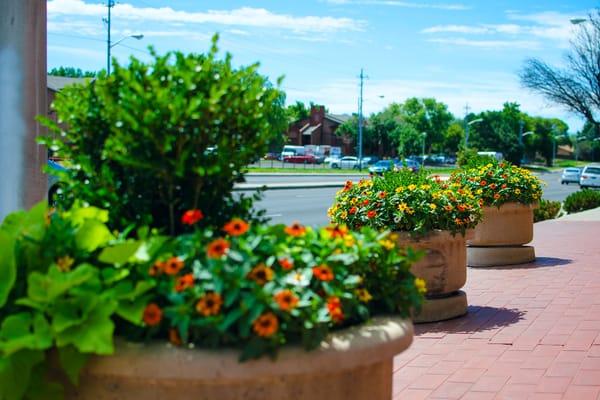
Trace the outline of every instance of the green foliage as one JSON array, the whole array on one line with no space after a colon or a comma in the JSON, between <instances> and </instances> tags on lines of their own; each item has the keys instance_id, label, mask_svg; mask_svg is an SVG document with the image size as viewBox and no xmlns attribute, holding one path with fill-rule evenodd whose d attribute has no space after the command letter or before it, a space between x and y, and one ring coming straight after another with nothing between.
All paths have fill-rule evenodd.
<instances>
[{"instance_id":1,"label":"green foliage","mask_svg":"<svg viewBox=\"0 0 600 400\"><path fill-rule=\"evenodd\" d=\"M426 153L437 152L441 152L443 149L444 138L453 118L452 114L448 111L446 104L439 102L432 98L409 98L401 106L401 114L404 120L413 126L418 133L424 132L427 134L426 141Z\"/></svg>"},{"instance_id":2,"label":"green foliage","mask_svg":"<svg viewBox=\"0 0 600 400\"><path fill-rule=\"evenodd\" d=\"M574 213L586 210L595 208L600 207L600 192L588 189L585 189L571 194L564 200L564 208L567 213Z\"/></svg>"},{"instance_id":3,"label":"green foliage","mask_svg":"<svg viewBox=\"0 0 600 400\"><path fill-rule=\"evenodd\" d=\"M65 182L59 204L65 210L77 200L109 210L111 228L148 225L166 230L172 234L181 231L182 227L176 216L188 209L203 209L206 224L220 224L234 215L249 217L253 199L247 197L237 198L231 192L233 184L243 180L243 169L266 151L269 143L279 137L286 127L283 93L271 86L267 79L257 73L257 65L234 68L229 53L222 59L217 56L216 37L209 52L201 55L170 52L161 57L152 51L153 62L147 64L133 58L126 67L115 62L113 75L100 75L92 84L67 88L58 95L54 105L61 123L69 127L63 132L61 127L47 119L43 120L60 140L49 138L43 141L61 157L70 160L73 165L61 176Z\"/></svg>"},{"instance_id":4,"label":"green foliage","mask_svg":"<svg viewBox=\"0 0 600 400\"><path fill-rule=\"evenodd\" d=\"M43 203L26 212L19 212L9 215L0 227L0 236L4 242L0 248L1 272L11 269L18 279L0 280L0 289L6 300L0 308L0 399L41 398L61 398L62 389L47 377L47 352L53 349L58 350L60 364L71 381L75 382L88 354L108 355L113 353L113 336L117 317L127 313L129 323L140 324L147 293L155 283L129 269L120 269L120 265L100 262L97 256L99 252L119 253L112 249L114 238L106 228L107 212L92 208L75 208L68 212L50 214ZM131 304L141 303L136 315L131 313Z\"/></svg>"},{"instance_id":5,"label":"green foliage","mask_svg":"<svg viewBox=\"0 0 600 400\"><path fill-rule=\"evenodd\" d=\"M383 230L403 231L418 234L425 234L434 230L447 230L453 233L459 232L464 234L466 230L474 227L481 218L481 210L478 202L470 191L457 184L448 184L429 177L426 172L414 173L407 169L395 172L389 172L380 177L375 177L371 180L363 180L355 184L348 180L344 189L336 194L335 202L328 212L333 222L347 224L356 230L363 226L368 226Z\"/></svg>"},{"instance_id":6,"label":"green foliage","mask_svg":"<svg viewBox=\"0 0 600 400\"><path fill-rule=\"evenodd\" d=\"M534 222L540 222L545 220L554 219L561 215L561 201L556 201L541 199L538 204L538 208L534 209Z\"/></svg>"},{"instance_id":7,"label":"green foliage","mask_svg":"<svg viewBox=\"0 0 600 400\"><path fill-rule=\"evenodd\" d=\"M504 203L515 202L523 204L529 204L536 203L541 199L542 193L542 182L528 170L513 165L506 161L498 162L494 161L484 165L480 165L455 171L451 176L450 180L455 183L468 188L478 197L484 206L494 206L498 207Z\"/></svg>"},{"instance_id":8,"label":"green foliage","mask_svg":"<svg viewBox=\"0 0 600 400\"><path fill-rule=\"evenodd\" d=\"M83 71L79 68L61 66L57 68L56 67L51 70L48 74L54 76L68 77L75 78L89 78L96 77L98 73L93 71Z\"/></svg>"},{"instance_id":9,"label":"green foliage","mask_svg":"<svg viewBox=\"0 0 600 400\"><path fill-rule=\"evenodd\" d=\"M457 157L457 165L462 168L475 168L490 163L494 163L497 161L494 157L486 155L479 155L477 149L473 148L463 149L458 152Z\"/></svg>"}]
</instances>

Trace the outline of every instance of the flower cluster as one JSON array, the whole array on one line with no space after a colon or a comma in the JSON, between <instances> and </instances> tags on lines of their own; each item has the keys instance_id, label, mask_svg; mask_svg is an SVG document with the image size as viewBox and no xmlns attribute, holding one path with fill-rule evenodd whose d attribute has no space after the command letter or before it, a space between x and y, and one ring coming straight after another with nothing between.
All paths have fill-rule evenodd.
<instances>
[{"instance_id":1,"label":"flower cluster","mask_svg":"<svg viewBox=\"0 0 600 400\"><path fill-rule=\"evenodd\" d=\"M362 180L355 184L350 181L336 195L335 202L328 212L333 223L346 224L354 229L366 226L395 231L404 231L422 234L435 230L445 230L463 233L477 224L481 217L481 211L477 198L469 188L454 182L444 182L437 178L431 178L424 174L403 170L396 172L389 172L380 177L375 177L370 180Z\"/></svg>"},{"instance_id":2,"label":"flower cluster","mask_svg":"<svg viewBox=\"0 0 600 400\"><path fill-rule=\"evenodd\" d=\"M423 291L409 270L414 257L398 251L388 235L366 227L359 232L351 232L344 226L334 225L317 230L296 223L289 226L251 226L241 219L233 219L217 231L197 229L192 233L171 238L152 258L151 262L140 267L140 272L157 283L143 313L143 320L152 336L168 338L175 345L193 344L202 345L242 345L244 359L274 353L278 347L288 342L301 342L307 348L313 348L321 342L330 329L359 323L378 313L399 313L406 316L419 307Z\"/></svg>"},{"instance_id":3,"label":"flower cluster","mask_svg":"<svg viewBox=\"0 0 600 400\"><path fill-rule=\"evenodd\" d=\"M514 202L525 204L530 204L538 202L541 198L542 194L542 182L528 170L513 165L504 161L499 163L495 162L464 170L460 170L454 173L450 178L453 183L468 187L481 201L482 206L499 206L505 203Z\"/></svg>"}]
</instances>

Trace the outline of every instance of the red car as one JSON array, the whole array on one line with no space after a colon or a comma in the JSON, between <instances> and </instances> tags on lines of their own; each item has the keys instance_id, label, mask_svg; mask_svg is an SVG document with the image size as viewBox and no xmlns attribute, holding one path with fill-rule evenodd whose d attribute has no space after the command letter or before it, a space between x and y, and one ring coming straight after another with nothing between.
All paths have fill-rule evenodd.
<instances>
[{"instance_id":1,"label":"red car","mask_svg":"<svg viewBox=\"0 0 600 400\"><path fill-rule=\"evenodd\" d=\"M317 163L317 160L315 156L311 154L308 154L304 155L296 155L286 156L283 158L283 162L294 163L309 164L313 164Z\"/></svg>"}]
</instances>

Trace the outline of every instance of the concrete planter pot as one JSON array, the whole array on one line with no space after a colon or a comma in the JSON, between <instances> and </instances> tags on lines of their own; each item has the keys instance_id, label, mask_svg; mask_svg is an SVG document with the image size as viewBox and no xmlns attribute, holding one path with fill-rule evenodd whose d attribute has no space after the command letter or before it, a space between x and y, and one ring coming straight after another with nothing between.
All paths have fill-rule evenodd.
<instances>
[{"instance_id":1,"label":"concrete planter pot","mask_svg":"<svg viewBox=\"0 0 600 400\"><path fill-rule=\"evenodd\" d=\"M132 399L167 399L171 400L204 399L235 400L275 399L391 399L392 392L393 357L410 346L413 336L412 322L397 317L376 317L370 323L335 332L314 351L308 352L301 348L292 346L281 349L275 361L267 358L239 363L239 352L233 349L207 350L174 348L165 344L143 345L119 342L114 356L93 358L83 371L78 388L70 388L67 398L85 400Z\"/></svg>"},{"instance_id":2,"label":"concrete planter pot","mask_svg":"<svg viewBox=\"0 0 600 400\"><path fill-rule=\"evenodd\" d=\"M483 221L474 228L473 238L468 241L468 265L476 267L487 267L526 263L535 260L535 252L532 246L523 246L533 240L533 211L537 205L526 205L518 203L507 203L497 207L483 207Z\"/></svg>"},{"instance_id":3,"label":"concrete planter pot","mask_svg":"<svg viewBox=\"0 0 600 400\"><path fill-rule=\"evenodd\" d=\"M453 235L447 231L434 231L421 238L415 239L405 232L398 232L398 246L403 247L409 246L415 249L426 251L425 257L411 267L411 272L416 276L425 280L427 287L426 298L420 313L413 317L415 323L440 321L467 314L467 300L466 295L461 289L466 282L467 273L466 254L466 241L470 234L469 232L466 237L460 234Z\"/></svg>"}]
</instances>

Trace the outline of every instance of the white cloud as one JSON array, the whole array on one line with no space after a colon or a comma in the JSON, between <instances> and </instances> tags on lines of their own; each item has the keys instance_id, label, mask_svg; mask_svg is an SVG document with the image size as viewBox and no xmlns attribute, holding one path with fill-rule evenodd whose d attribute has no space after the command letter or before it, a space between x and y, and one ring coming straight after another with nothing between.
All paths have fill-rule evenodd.
<instances>
[{"instance_id":1,"label":"white cloud","mask_svg":"<svg viewBox=\"0 0 600 400\"><path fill-rule=\"evenodd\" d=\"M430 42L447 45L451 45L472 47L495 50L500 49L537 49L540 47L540 43L535 41L517 40L474 40L462 38L435 38L427 40Z\"/></svg>"},{"instance_id":2,"label":"white cloud","mask_svg":"<svg viewBox=\"0 0 600 400\"><path fill-rule=\"evenodd\" d=\"M462 25L437 25L422 30L421 33L431 34L440 33L452 33L475 34L485 34L490 33L490 29L483 27L470 26Z\"/></svg>"},{"instance_id":3,"label":"white cloud","mask_svg":"<svg viewBox=\"0 0 600 400\"><path fill-rule=\"evenodd\" d=\"M364 29L365 22L346 18L340 18L325 16L298 16L274 13L263 8L243 7L231 10L209 10L205 12L197 12L179 11L169 7L154 8L150 7L138 7L125 3L115 5L113 12L114 16L122 20L169 23L206 24L215 24L229 26L238 26L281 29L299 32L325 32L352 31ZM106 7L97 3L88 3L83 0L49 0L47 7L49 19L60 16L86 16L103 17L106 13Z\"/></svg>"},{"instance_id":4,"label":"white cloud","mask_svg":"<svg viewBox=\"0 0 600 400\"><path fill-rule=\"evenodd\" d=\"M325 2L338 5L347 4L391 6L407 8L439 9L446 10L466 10L471 8L462 4L427 3L393 0L324 0Z\"/></svg>"}]
</instances>

